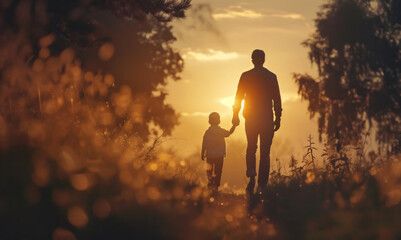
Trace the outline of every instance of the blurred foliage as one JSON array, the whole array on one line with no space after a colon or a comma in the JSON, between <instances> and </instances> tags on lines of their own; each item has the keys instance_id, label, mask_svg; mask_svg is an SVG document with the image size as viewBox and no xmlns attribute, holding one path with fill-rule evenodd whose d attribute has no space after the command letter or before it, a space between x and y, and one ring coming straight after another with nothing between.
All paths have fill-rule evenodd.
<instances>
[{"instance_id":1,"label":"blurred foliage","mask_svg":"<svg viewBox=\"0 0 401 240\"><path fill-rule=\"evenodd\" d=\"M2 36L2 45L3 51L8 51L6 44L16 39L22 39L27 46L21 56L28 65L32 65L38 57L49 57L49 55L59 55L67 48L71 48L81 62L77 64L84 71L90 71L100 75L110 74L115 78L113 86L119 87L126 85L130 87L132 96L139 101L143 109L142 121L135 123L133 129L145 142L152 131L158 128L168 135L178 122L178 117L173 108L165 103L166 91L164 87L169 79L179 80L178 74L183 70L183 61L181 56L170 46L175 40L168 22L174 18L184 17L184 11L191 5L189 0L177 1L153 0L142 1L98 0L89 1L73 0L54 1L50 0L1 0L0 9L0 32ZM2 52L1 64L3 72L7 71L7 67L12 64L11 53ZM105 101L111 102L111 94L99 96ZM1 81L5 81L3 76Z\"/></svg>"},{"instance_id":2,"label":"blurred foliage","mask_svg":"<svg viewBox=\"0 0 401 240\"><path fill-rule=\"evenodd\" d=\"M359 149L348 148L339 153L325 149L321 159L314 155L312 139L309 135L305 158L314 159L315 165L311 164L311 160L298 161L294 156L289 160L289 172L283 171L280 163L276 160L277 169L272 172L268 190L255 195L248 198L248 212L258 223L269 222L275 230L273 238L282 239L397 239L401 237L401 222L399 218L401 211L401 172L400 155L395 155L390 158L375 156L369 162L366 158L360 159Z\"/></svg>"},{"instance_id":3,"label":"blurred foliage","mask_svg":"<svg viewBox=\"0 0 401 240\"><path fill-rule=\"evenodd\" d=\"M2 0L0 6L0 197L0 239L106 239L138 237L152 239L167 235L174 239L177 233L168 228L169 219L164 218L163 211L174 211L175 208L154 208L154 203L167 199L173 205L183 201L196 202L203 193L198 187L194 196L190 192L196 187L192 182L199 182L194 165L190 167L185 159L179 160L166 153L155 153L155 146L161 137L167 136L178 122L174 109L165 103L166 92L164 87L169 79L178 80L183 67L183 62L179 54L172 49L171 44L175 39L168 21L174 17L183 17L183 11L190 6L188 1L57 1Z\"/></svg>"},{"instance_id":4,"label":"blurred foliage","mask_svg":"<svg viewBox=\"0 0 401 240\"><path fill-rule=\"evenodd\" d=\"M294 74L294 78L299 87L298 91L304 99L309 101L308 109L312 117L317 113L318 119L319 133L327 135L330 146L335 146L338 150L342 147L349 144L356 144L363 136L368 123L376 132L376 137L382 151L388 154L400 152L401 127L401 43L401 20L400 16L401 8L400 0L335 0L323 5L315 21L316 28L315 33L302 44L309 49L309 58L318 68L318 77L314 78L306 74Z\"/></svg>"}]
</instances>

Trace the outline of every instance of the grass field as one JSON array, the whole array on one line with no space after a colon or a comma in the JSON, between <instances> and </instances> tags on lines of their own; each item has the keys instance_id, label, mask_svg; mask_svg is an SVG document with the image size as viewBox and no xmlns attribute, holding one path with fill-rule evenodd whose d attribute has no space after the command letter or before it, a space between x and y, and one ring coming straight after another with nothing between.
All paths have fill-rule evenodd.
<instances>
[{"instance_id":1,"label":"grass field","mask_svg":"<svg viewBox=\"0 0 401 240\"><path fill-rule=\"evenodd\" d=\"M29 153L20 150L1 156L5 159L13 157L15 165L2 166L2 194L0 198L1 234L3 239L171 239L399 239L401 235L401 164L397 158L358 165L351 161L343 166L341 170L328 166L316 169L292 166L292 174L286 177L278 172L272 172L268 191L250 196L244 194L224 193L220 192L212 194L196 182L184 177L193 171L181 161L171 170L172 163L149 162L132 177L140 175L147 180L141 184L137 183L128 187L118 181L99 182L85 191L77 190L75 185L65 181L54 181L43 187L31 185L29 176L24 178L21 169L26 169L29 173Z\"/></svg>"}]
</instances>

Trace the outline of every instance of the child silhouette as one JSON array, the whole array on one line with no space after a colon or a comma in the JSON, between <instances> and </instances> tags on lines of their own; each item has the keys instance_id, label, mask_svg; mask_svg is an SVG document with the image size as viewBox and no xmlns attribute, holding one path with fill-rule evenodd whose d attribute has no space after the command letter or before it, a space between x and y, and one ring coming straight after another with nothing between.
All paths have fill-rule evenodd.
<instances>
[{"instance_id":1,"label":"child silhouette","mask_svg":"<svg viewBox=\"0 0 401 240\"><path fill-rule=\"evenodd\" d=\"M221 177L224 157L226 156L226 146L224 138L230 136L234 131L236 127L234 124L229 131L224 129L219 126L220 122L220 115L216 112L212 112L209 116L209 121L210 127L206 131L203 137L201 156L202 161L206 158L207 166L206 170L208 181L208 188L214 191L217 191L220 184Z\"/></svg>"}]
</instances>

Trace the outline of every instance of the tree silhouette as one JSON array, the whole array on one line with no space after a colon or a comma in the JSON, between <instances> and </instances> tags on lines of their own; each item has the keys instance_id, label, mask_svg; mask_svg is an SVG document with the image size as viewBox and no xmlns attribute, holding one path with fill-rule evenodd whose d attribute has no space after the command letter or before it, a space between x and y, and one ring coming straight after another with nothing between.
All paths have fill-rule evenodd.
<instances>
[{"instance_id":1,"label":"tree silhouette","mask_svg":"<svg viewBox=\"0 0 401 240\"><path fill-rule=\"evenodd\" d=\"M143 24L152 16L160 22L168 22L175 18L183 18L185 10L189 8L191 0L92 0L60 0L56 1L48 0L29 1L25 0L1 0L0 15L2 20L1 29L3 32L5 27L11 27L15 30L29 27L34 32L33 36L40 37L43 33L48 32L56 33L72 40L82 47L88 47L93 45L97 31L97 20L94 14L98 11L107 11L122 19Z\"/></svg>"},{"instance_id":2,"label":"tree silhouette","mask_svg":"<svg viewBox=\"0 0 401 240\"><path fill-rule=\"evenodd\" d=\"M67 48L72 48L77 56L82 62L80 67L85 71L89 71L93 73L112 74L116 80L113 85L116 89L125 85L130 86L134 101L145 106L142 115L141 120L133 124L133 131L146 141L154 129L158 128L168 135L178 122L178 117L174 109L169 105L165 103L166 91L164 87L169 79L179 80L178 74L183 70L183 59L170 45L176 40L168 22L174 18L184 18L184 12L190 5L190 0L173 1L163 0L95 0L91 1L71 0L47 0L37 1L13 0L11 1L1 1L0 14L0 32L5 39L10 38L11 33L23 34L25 38L33 47L31 54L26 57L25 61L31 64L40 55L40 51L49 51L51 55L57 55ZM39 40L46 36L52 44L46 46L44 50ZM98 94L105 102L113 102L110 94L102 96ZM122 126L128 119L123 117L120 122ZM4 72L6 69L3 64L0 71ZM151 123L157 128L150 128Z\"/></svg>"},{"instance_id":3,"label":"tree silhouette","mask_svg":"<svg viewBox=\"0 0 401 240\"><path fill-rule=\"evenodd\" d=\"M363 135L368 123L376 129L376 138L380 146L379 150L384 150L388 153L393 152L400 152L401 116L401 44L401 19L399 13L401 9L400 1L390 0L336 0L322 6L315 21L316 29L313 35L302 44L309 49L309 57L312 63L317 65L318 77L314 78L307 74L294 74L295 81L298 85L298 91L304 99L308 100L310 116L318 115L318 127L321 141L324 133L330 143L337 148L347 144L355 144Z\"/></svg>"}]
</instances>

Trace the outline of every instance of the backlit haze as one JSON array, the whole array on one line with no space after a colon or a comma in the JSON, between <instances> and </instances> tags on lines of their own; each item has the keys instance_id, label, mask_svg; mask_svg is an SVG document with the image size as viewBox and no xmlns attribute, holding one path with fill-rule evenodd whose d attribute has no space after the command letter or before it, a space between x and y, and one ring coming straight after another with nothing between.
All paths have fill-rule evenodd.
<instances>
[{"instance_id":1,"label":"backlit haze","mask_svg":"<svg viewBox=\"0 0 401 240\"><path fill-rule=\"evenodd\" d=\"M265 67L277 74L283 105L283 111L281 129L275 134L271 152L271 170L277 169L276 158L280 159L283 169L288 168L288 160L292 154L300 160L305 152L304 148L309 134L318 142L317 125L315 120L310 120L306 101L301 101L297 93L297 88L292 78L292 72L308 73L315 77L315 70L308 59L307 50L300 44L313 32L314 24L313 20L319 7L324 2L316 0L301 1L297 0L273 1L260 0L254 1L246 1L226 0L222 1L200 0L191 2L193 6L187 13L187 18L173 23L175 34L177 38L176 47L181 53L185 60L185 71L181 74L182 80L170 83L168 87L169 91L168 102L181 114L180 121L167 145L184 155L188 155L196 153L200 156L200 146L204 132L208 127L208 114L214 111L219 112L222 119L221 126L227 129L231 128L232 107L239 78L242 72L249 70L253 67L250 57L252 51L257 48L265 51L266 55ZM232 185L242 185L245 178L245 153L246 139L244 129L244 120L241 115L241 123L232 136L227 139L227 157L224 164L223 173L223 182L227 182Z\"/></svg>"}]
</instances>

